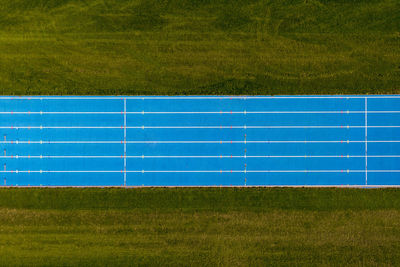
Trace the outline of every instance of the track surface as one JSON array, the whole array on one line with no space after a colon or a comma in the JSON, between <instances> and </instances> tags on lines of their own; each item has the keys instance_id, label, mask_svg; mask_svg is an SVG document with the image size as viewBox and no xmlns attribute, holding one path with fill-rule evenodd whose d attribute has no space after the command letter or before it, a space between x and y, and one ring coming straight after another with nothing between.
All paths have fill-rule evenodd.
<instances>
[{"instance_id":1,"label":"track surface","mask_svg":"<svg viewBox=\"0 0 400 267\"><path fill-rule=\"evenodd\" d=\"M1 97L0 102L1 159L3 185L36 186L213 186L292 185L339 185L375 186L400 185L400 96L338 96L214 97Z\"/></svg>"}]
</instances>

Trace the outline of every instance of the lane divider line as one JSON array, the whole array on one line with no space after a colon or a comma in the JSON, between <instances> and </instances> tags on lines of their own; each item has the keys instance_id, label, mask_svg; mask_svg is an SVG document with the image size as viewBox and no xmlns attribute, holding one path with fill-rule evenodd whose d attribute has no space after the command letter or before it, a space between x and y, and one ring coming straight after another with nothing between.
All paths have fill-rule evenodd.
<instances>
[{"instance_id":1,"label":"lane divider line","mask_svg":"<svg viewBox=\"0 0 400 267\"><path fill-rule=\"evenodd\" d=\"M250 155L244 154L246 155L211 155L207 156L197 155L148 155L110 155L18 155L18 158L22 159L25 158L33 158L31 159L40 158L50 159L65 158L122 158L137 158L141 159L148 158L179 158L183 159L198 158L253 158L365 158L365 155L346 155L346 157L343 155ZM367 158L400 158L400 155L368 155ZM0 157L5 159L10 158L14 158L14 155L5 155Z\"/></svg>"},{"instance_id":2,"label":"lane divider line","mask_svg":"<svg viewBox=\"0 0 400 267\"><path fill-rule=\"evenodd\" d=\"M249 143L254 144L271 144L278 143L276 144L286 143L291 144L322 143L330 143L341 144L348 143L346 144L355 143L400 143L400 140L338 140L249 140L245 139L243 140L223 140L215 141L217 140L203 141L162 141L158 140L150 141L128 141L124 140L118 141L54 141L46 140L34 141L30 140L24 141L18 140L0 141L0 144L65 144L218 144L245 144Z\"/></svg>"},{"instance_id":3,"label":"lane divider line","mask_svg":"<svg viewBox=\"0 0 400 267\"><path fill-rule=\"evenodd\" d=\"M0 111L0 115L119 115L117 114L123 115L127 114L136 115L143 115L147 114L152 115L159 115L168 114L172 115L189 114L202 114L206 115L221 114L245 114L243 115L252 114L345 114L363 114L366 112L363 110L356 110L352 111L348 110L346 112L340 111L322 111L306 111L308 110L300 111L236 111L181 111L146 111L142 110L143 111L78 111L16 111ZM368 113L381 114L393 114L400 113L400 110L376 110L374 111L368 111Z\"/></svg>"},{"instance_id":4,"label":"lane divider line","mask_svg":"<svg viewBox=\"0 0 400 267\"><path fill-rule=\"evenodd\" d=\"M343 129L344 127L340 125L325 125L327 126L319 125L298 125L300 126L295 125L267 126L250 126L246 125L242 126L231 126L233 125L225 126L163 126L127 126L126 129L190 129ZM118 126L45 126L39 125L41 126L21 126L17 127L11 126L0 126L0 129L41 129L39 130L48 129L120 129L124 127ZM345 128L349 129L380 128L400 128L400 125L367 125L369 126L361 125L349 125Z\"/></svg>"},{"instance_id":5,"label":"lane divider line","mask_svg":"<svg viewBox=\"0 0 400 267\"><path fill-rule=\"evenodd\" d=\"M294 173L343 173L343 169L337 170L250 170L246 169L242 170L224 170L219 170L127 170L126 173L232 173ZM7 170L5 171L0 171L0 173L49 173L120 173L124 170ZM392 170L368 170L368 172L373 173L399 173L400 170L396 169ZM365 169L360 170L348 170L349 173L366 173Z\"/></svg>"}]
</instances>

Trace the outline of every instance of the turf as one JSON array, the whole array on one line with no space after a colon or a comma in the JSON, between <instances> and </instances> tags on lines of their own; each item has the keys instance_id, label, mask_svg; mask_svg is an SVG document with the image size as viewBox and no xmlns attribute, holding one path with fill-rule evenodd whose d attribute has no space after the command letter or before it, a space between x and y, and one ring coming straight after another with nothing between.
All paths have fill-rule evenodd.
<instances>
[{"instance_id":1,"label":"turf","mask_svg":"<svg viewBox=\"0 0 400 267\"><path fill-rule=\"evenodd\" d=\"M400 94L400 2L396 0L263 0L4 0L0 0L0 95L110 95L261 94ZM332 265L375 266L396 265L400 260L400 189L345 189L191 188L91 189L9 189L0 189L0 266L64 266L97 265L120 266L136 265L187 266L225 266L290 265L311 266Z\"/></svg>"},{"instance_id":2,"label":"turf","mask_svg":"<svg viewBox=\"0 0 400 267\"><path fill-rule=\"evenodd\" d=\"M0 94L13 95L24 94L82 94L114 95L159 94L166 95L187 94L375 94L400 92L400 2L396 0L262 0L106 0L0 0Z\"/></svg>"},{"instance_id":3,"label":"turf","mask_svg":"<svg viewBox=\"0 0 400 267\"><path fill-rule=\"evenodd\" d=\"M15 189L0 189L0 266L14 265L71 266L84 265L135 266L139 265L184 266L256 266L261 265L290 266L319 266L323 265L340 266L385 266L396 265L400 260L400 189L367 189L265 188L148 188L126 189L47 189L43 188Z\"/></svg>"}]
</instances>

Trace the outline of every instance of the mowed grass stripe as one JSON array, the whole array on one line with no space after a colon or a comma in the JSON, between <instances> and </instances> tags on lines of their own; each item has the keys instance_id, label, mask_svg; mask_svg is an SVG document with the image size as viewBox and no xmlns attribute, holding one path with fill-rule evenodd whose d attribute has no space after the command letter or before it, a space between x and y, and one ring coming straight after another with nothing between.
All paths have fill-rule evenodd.
<instances>
[{"instance_id":1,"label":"mowed grass stripe","mask_svg":"<svg viewBox=\"0 0 400 267\"><path fill-rule=\"evenodd\" d=\"M158 95L245 94L364 94L399 93L400 73L400 27L399 4L397 0L369 1L274 1L254 0L250 1L140 0L83 1L73 0L18 0L14 1L0 0L0 93L8 95L49 94L129 95L143 94Z\"/></svg>"},{"instance_id":2,"label":"mowed grass stripe","mask_svg":"<svg viewBox=\"0 0 400 267\"><path fill-rule=\"evenodd\" d=\"M150 265L198 266L233 265L341 265L394 265L400 258L398 241L400 221L400 189L368 189L250 188L180 188L98 189L4 189L0 190L0 265L38 265L43 266L102 265L125 266Z\"/></svg>"}]
</instances>

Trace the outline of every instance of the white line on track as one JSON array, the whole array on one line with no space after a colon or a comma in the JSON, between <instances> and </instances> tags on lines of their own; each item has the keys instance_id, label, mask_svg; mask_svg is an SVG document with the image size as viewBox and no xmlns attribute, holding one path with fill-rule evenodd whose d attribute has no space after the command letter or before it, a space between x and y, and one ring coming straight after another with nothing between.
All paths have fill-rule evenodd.
<instances>
[{"instance_id":1,"label":"white line on track","mask_svg":"<svg viewBox=\"0 0 400 267\"><path fill-rule=\"evenodd\" d=\"M26 141L20 141L9 140L7 141L0 141L0 144L16 144L14 145L23 144L244 144L248 143L263 144L275 144L273 143L281 144L285 143L289 144L291 143L295 144L320 143L341 143L339 144L356 143L400 143L400 140L240 140L236 141L232 140L223 140L195 141L197 140L183 141L178 140L176 141L163 141L159 140L147 141L122 141L124 140L118 141L53 141L49 140L31 141L32 140Z\"/></svg>"},{"instance_id":2,"label":"white line on track","mask_svg":"<svg viewBox=\"0 0 400 267\"><path fill-rule=\"evenodd\" d=\"M369 126L361 125L351 125L319 126L310 126L305 125L301 126L127 126L126 129L338 129L361 128L363 129L367 127L370 128L400 128L400 125L390 125L382 126L378 125L374 126L368 125ZM12 129L16 130L21 129L85 129L120 129L125 128L122 126L0 126L0 129Z\"/></svg>"},{"instance_id":3,"label":"white line on track","mask_svg":"<svg viewBox=\"0 0 400 267\"><path fill-rule=\"evenodd\" d=\"M148 158L164 158L168 159L173 158L180 158L184 159L189 158L253 158L344 158L365 158L365 155L245 155L211 155L207 156L197 155L127 155L126 158L135 158L139 159ZM34 159L39 158L43 159L70 158L89 158L87 159L96 158L123 158L123 155L17 155L11 155L7 156L0 156L0 158L7 159ZM373 158L400 158L400 155L369 155L366 157Z\"/></svg>"},{"instance_id":4,"label":"white line on track","mask_svg":"<svg viewBox=\"0 0 400 267\"><path fill-rule=\"evenodd\" d=\"M143 115L150 114L148 115L177 114L208 114L212 115L217 114L344 114L364 114L366 111L357 111L341 110L339 111L180 111L182 112L174 111L158 111L160 112L144 111L130 112L112 111L108 112L104 111L90 111L86 112L82 111L23 111L0 111L0 115L64 115L62 114L69 115L118 115L122 114ZM400 113L400 111L391 110L389 111L368 111L368 113L385 114L396 113Z\"/></svg>"},{"instance_id":5,"label":"white line on track","mask_svg":"<svg viewBox=\"0 0 400 267\"><path fill-rule=\"evenodd\" d=\"M22 173L123 173L123 170L8 170L4 171L3 169L0 173L13 173L17 174ZM365 173L367 170L348 170L342 169L344 170L246 170L246 173ZM245 170L130 170L126 170L126 173L244 173ZM368 170L369 173L399 173L400 170Z\"/></svg>"}]
</instances>

